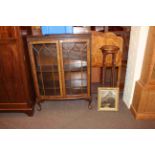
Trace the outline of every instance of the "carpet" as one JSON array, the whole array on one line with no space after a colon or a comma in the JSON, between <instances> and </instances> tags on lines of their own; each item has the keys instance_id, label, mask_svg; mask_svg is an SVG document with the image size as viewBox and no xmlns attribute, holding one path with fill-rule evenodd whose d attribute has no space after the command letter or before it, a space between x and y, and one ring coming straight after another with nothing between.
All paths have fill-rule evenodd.
<instances>
[{"instance_id":1,"label":"carpet","mask_svg":"<svg viewBox=\"0 0 155 155\"><path fill-rule=\"evenodd\" d=\"M97 102L96 95L93 95L93 102L92 100L93 109L91 110L88 109L88 101L82 100L59 101L47 101L43 103L42 104L42 111L40 111L40 112L36 110L33 117L28 117L26 114L22 113L0 113L0 128L3 129L43 129L47 128L52 129L147 129L149 128L154 129L155 127L155 121L149 120L141 121L143 120L135 120L133 116L121 99L120 98L119 107L119 111L117 112L107 112L102 111L98 112L97 109Z\"/></svg>"}]
</instances>

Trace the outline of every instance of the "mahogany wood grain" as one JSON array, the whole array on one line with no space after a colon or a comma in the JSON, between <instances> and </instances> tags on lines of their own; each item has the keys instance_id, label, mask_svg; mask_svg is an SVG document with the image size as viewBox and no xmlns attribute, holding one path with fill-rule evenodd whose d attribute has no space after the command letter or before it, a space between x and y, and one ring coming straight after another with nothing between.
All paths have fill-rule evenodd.
<instances>
[{"instance_id":1,"label":"mahogany wood grain","mask_svg":"<svg viewBox=\"0 0 155 155\"><path fill-rule=\"evenodd\" d=\"M33 114L34 96L32 95L33 90L31 88L29 72L28 73L27 59L26 55L27 49L23 46L24 42L24 41L21 34L21 27L15 26L8 26L10 27L5 26L1 26L0 29L0 111L14 111L23 112L23 108L25 113L27 110L30 114L30 110Z\"/></svg>"}]
</instances>

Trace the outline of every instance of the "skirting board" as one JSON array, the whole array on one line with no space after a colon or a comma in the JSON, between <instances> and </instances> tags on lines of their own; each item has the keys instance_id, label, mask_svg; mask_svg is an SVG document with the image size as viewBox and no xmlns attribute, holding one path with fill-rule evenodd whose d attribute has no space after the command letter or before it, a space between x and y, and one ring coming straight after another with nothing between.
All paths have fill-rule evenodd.
<instances>
[{"instance_id":1,"label":"skirting board","mask_svg":"<svg viewBox=\"0 0 155 155\"><path fill-rule=\"evenodd\" d=\"M133 106L132 104L130 110L133 115L134 115L135 119L140 120L155 120L155 113L147 113L149 112L138 113Z\"/></svg>"}]
</instances>

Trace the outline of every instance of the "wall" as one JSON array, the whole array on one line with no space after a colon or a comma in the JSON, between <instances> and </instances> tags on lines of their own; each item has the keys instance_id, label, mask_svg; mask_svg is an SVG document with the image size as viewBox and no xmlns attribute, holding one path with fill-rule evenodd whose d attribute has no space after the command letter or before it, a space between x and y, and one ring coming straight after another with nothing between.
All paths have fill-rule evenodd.
<instances>
[{"instance_id":1,"label":"wall","mask_svg":"<svg viewBox=\"0 0 155 155\"><path fill-rule=\"evenodd\" d=\"M133 95L135 86L135 82L138 80L139 80L141 72L143 61L143 60L147 38L149 27L143 26L133 26L131 29L131 31L129 47L128 57L127 70L125 82L125 84L123 96L123 100L128 107L129 109L132 102Z\"/></svg>"}]
</instances>

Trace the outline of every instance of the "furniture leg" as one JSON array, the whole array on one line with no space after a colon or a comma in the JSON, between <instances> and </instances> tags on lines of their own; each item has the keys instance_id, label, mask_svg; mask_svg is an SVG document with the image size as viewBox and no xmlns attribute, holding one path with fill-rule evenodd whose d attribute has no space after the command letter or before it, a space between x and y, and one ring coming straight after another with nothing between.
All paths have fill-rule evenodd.
<instances>
[{"instance_id":1,"label":"furniture leg","mask_svg":"<svg viewBox=\"0 0 155 155\"><path fill-rule=\"evenodd\" d=\"M25 113L30 117L32 117L34 114L34 110L26 112Z\"/></svg>"},{"instance_id":2,"label":"furniture leg","mask_svg":"<svg viewBox=\"0 0 155 155\"><path fill-rule=\"evenodd\" d=\"M34 108L33 106L32 110L26 111L25 114L26 114L30 117L32 117L34 114Z\"/></svg>"},{"instance_id":3,"label":"furniture leg","mask_svg":"<svg viewBox=\"0 0 155 155\"><path fill-rule=\"evenodd\" d=\"M106 55L104 53L103 56L103 67L101 67L101 84L103 84L104 86L105 82L105 67L106 67L105 63L105 59Z\"/></svg>"},{"instance_id":4,"label":"furniture leg","mask_svg":"<svg viewBox=\"0 0 155 155\"><path fill-rule=\"evenodd\" d=\"M41 104L39 99L36 99L36 103L38 107L37 108L36 107L37 111L41 111L42 109Z\"/></svg>"},{"instance_id":5,"label":"furniture leg","mask_svg":"<svg viewBox=\"0 0 155 155\"><path fill-rule=\"evenodd\" d=\"M110 81L110 86L113 86L113 74L112 67L110 67L111 74Z\"/></svg>"},{"instance_id":6,"label":"furniture leg","mask_svg":"<svg viewBox=\"0 0 155 155\"><path fill-rule=\"evenodd\" d=\"M115 54L112 54L112 83L113 85L111 86L115 87Z\"/></svg>"},{"instance_id":7,"label":"furniture leg","mask_svg":"<svg viewBox=\"0 0 155 155\"><path fill-rule=\"evenodd\" d=\"M102 85L103 83L103 65L101 68L100 77L100 81Z\"/></svg>"},{"instance_id":8,"label":"furniture leg","mask_svg":"<svg viewBox=\"0 0 155 155\"><path fill-rule=\"evenodd\" d=\"M118 88L120 86L121 74L121 66L118 66L118 73L117 86Z\"/></svg>"},{"instance_id":9,"label":"furniture leg","mask_svg":"<svg viewBox=\"0 0 155 155\"><path fill-rule=\"evenodd\" d=\"M92 104L92 99L89 99L88 108L90 110L92 109L92 105L91 102Z\"/></svg>"}]
</instances>

